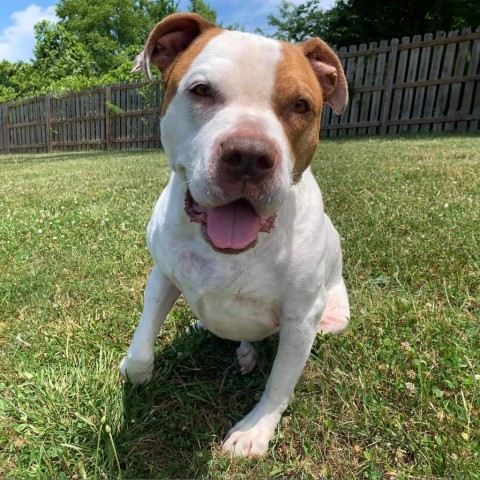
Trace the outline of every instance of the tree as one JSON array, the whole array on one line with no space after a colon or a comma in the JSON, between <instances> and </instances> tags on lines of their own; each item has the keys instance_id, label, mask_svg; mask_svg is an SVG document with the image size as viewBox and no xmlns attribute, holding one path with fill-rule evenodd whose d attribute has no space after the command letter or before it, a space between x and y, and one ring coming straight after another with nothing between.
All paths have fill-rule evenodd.
<instances>
[{"instance_id":1,"label":"tree","mask_svg":"<svg viewBox=\"0 0 480 480\"><path fill-rule=\"evenodd\" d=\"M142 49L153 26L166 16L178 10L178 0L104 0L100 3L96 0L58 0L56 12L61 21L57 23L42 21L35 26L34 61L12 63L4 61L0 63L0 102L10 101L41 94L53 93L131 80L132 76L130 72L134 58ZM202 0L190 0L189 10L200 14L215 23L217 12Z\"/></svg>"},{"instance_id":2,"label":"tree","mask_svg":"<svg viewBox=\"0 0 480 480\"><path fill-rule=\"evenodd\" d=\"M118 67L118 55L128 47L135 46L138 51L142 48L152 27L165 16L177 11L177 5L174 0L104 0L100 2L96 0L59 0L56 9L56 13L65 29L74 34L80 39L90 53L100 71L105 72Z\"/></svg>"},{"instance_id":3,"label":"tree","mask_svg":"<svg viewBox=\"0 0 480 480\"><path fill-rule=\"evenodd\" d=\"M274 36L292 41L299 41L312 36L319 36L329 43L337 47L383 40L397 37L410 36L443 30L447 31L480 25L480 2L476 0L392 0L388 2L381 0L337 0L334 6L326 11L321 11L319 0L310 0L296 6L284 0L280 5L278 15L269 15L268 23L276 29Z\"/></svg>"},{"instance_id":4,"label":"tree","mask_svg":"<svg viewBox=\"0 0 480 480\"><path fill-rule=\"evenodd\" d=\"M210 5L202 0L190 0L189 12L196 13L202 15L206 19L212 22L212 23L216 23L217 15L216 11L210 7Z\"/></svg>"},{"instance_id":5,"label":"tree","mask_svg":"<svg viewBox=\"0 0 480 480\"><path fill-rule=\"evenodd\" d=\"M299 42L315 36L324 37L325 35L326 20L324 11L319 6L319 2L315 0L308 1L302 4L296 5L284 0L282 0L278 8L280 16L268 15L268 24L276 29L273 37L281 40Z\"/></svg>"}]
</instances>

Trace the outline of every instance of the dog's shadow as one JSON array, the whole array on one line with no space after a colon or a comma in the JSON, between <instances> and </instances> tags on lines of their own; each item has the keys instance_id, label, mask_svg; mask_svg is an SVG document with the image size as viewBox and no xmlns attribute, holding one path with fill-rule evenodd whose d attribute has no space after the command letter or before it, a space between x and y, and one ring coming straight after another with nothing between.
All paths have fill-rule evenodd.
<instances>
[{"instance_id":1,"label":"dog's shadow","mask_svg":"<svg viewBox=\"0 0 480 480\"><path fill-rule=\"evenodd\" d=\"M248 412L260 398L270 371L277 345L277 339L268 339L260 344L258 365L250 375L242 376L235 360L235 353L238 343L220 339L205 331L196 331L189 334L180 334L159 348L155 360L155 376L148 385L136 387L125 382L123 394L123 422L117 437L124 475L130 477L142 477L160 474L170 478L192 478L206 473L214 450L219 449L222 441L231 426Z\"/></svg>"}]
</instances>

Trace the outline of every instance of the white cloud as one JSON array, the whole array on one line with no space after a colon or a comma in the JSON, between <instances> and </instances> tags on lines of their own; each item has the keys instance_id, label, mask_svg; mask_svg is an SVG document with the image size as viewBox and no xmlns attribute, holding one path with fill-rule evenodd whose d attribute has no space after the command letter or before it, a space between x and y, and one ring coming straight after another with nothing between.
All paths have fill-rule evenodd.
<instances>
[{"instance_id":1,"label":"white cloud","mask_svg":"<svg viewBox=\"0 0 480 480\"><path fill-rule=\"evenodd\" d=\"M28 61L32 56L35 39L34 38L34 25L41 20L49 20L54 22L59 21L55 14L55 9L54 5L44 8L32 3L25 10L14 12L10 17L13 21L12 25L4 29L0 34L0 60L7 60L13 62L20 60Z\"/></svg>"}]
</instances>

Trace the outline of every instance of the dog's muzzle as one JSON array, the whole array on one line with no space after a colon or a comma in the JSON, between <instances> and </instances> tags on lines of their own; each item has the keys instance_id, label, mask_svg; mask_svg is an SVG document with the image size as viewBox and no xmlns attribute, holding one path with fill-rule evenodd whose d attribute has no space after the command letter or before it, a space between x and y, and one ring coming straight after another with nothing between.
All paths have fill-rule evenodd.
<instances>
[{"instance_id":1,"label":"dog's muzzle","mask_svg":"<svg viewBox=\"0 0 480 480\"><path fill-rule=\"evenodd\" d=\"M240 253L253 247L257 242L259 232L269 233L274 226L276 214L266 217L260 216L249 201L242 198L215 208L206 208L197 203L187 188L185 199L185 211L191 221L202 224L202 232L206 240L214 249L223 253Z\"/></svg>"}]
</instances>

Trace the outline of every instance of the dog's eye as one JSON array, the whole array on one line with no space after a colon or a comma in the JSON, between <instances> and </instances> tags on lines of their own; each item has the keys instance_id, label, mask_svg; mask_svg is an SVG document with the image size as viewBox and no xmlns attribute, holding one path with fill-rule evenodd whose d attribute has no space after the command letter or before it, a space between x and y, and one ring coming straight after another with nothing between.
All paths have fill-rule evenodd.
<instances>
[{"instance_id":1,"label":"dog's eye","mask_svg":"<svg viewBox=\"0 0 480 480\"><path fill-rule=\"evenodd\" d=\"M293 107L293 110L295 113L302 114L309 112L311 109L310 104L305 100L300 100L296 101Z\"/></svg>"},{"instance_id":2,"label":"dog's eye","mask_svg":"<svg viewBox=\"0 0 480 480\"><path fill-rule=\"evenodd\" d=\"M196 95L204 97L211 97L212 93L209 87L205 84L198 84L193 87L192 87L190 91Z\"/></svg>"}]
</instances>

